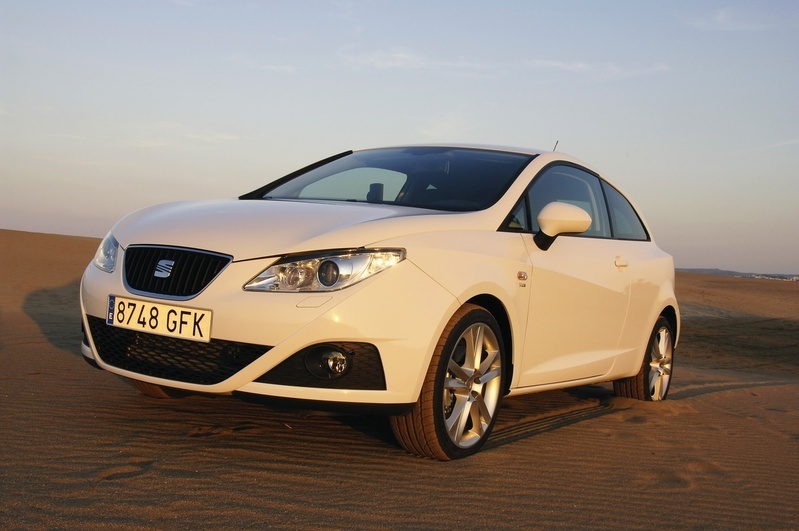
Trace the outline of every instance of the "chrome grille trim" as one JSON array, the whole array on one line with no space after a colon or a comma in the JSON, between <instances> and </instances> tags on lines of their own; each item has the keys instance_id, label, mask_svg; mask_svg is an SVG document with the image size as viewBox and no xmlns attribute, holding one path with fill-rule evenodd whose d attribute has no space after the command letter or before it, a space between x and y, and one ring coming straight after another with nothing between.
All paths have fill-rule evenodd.
<instances>
[{"instance_id":1,"label":"chrome grille trim","mask_svg":"<svg viewBox=\"0 0 799 531\"><path fill-rule=\"evenodd\" d=\"M197 296L223 271L232 260L231 256L208 251L166 246L144 245L132 245L125 249L123 271L123 277L126 289L132 293L172 300L188 300ZM175 262L168 275L163 277L163 268L158 265L164 261ZM155 276L158 269L159 275Z\"/></svg>"}]
</instances>

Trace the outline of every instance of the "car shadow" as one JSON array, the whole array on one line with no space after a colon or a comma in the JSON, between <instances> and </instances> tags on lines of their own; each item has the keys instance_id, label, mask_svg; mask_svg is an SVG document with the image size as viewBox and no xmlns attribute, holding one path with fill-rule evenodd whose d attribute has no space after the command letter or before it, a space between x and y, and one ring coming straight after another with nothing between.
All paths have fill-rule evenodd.
<instances>
[{"instance_id":1,"label":"car shadow","mask_svg":"<svg viewBox=\"0 0 799 531\"><path fill-rule=\"evenodd\" d=\"M658 403L619 398L614 395L611 384L607 383L505 398L495 427L484 449L501 447L525 439L611 414L616 414L644 404L657 407ZM765 379L754 381L723 381L699 384L685 383L676 385L667 401L679 401L704 395L734 390L796 383L795 379ZM398 448L387 418L375 417L342 416L336 418L339 422L365 435Z\"/></svg>"},{"instance_id":2,"label":"car shadow","mask_svg":"<svg viewBox=\"0 0 799 531\"><path fill-rule=\"evenodd\" d=\"M515 397L506 398L500 411L497 423L485 448L495 448L527 438L609 414L620 409L612 407L613 391L601 386L594 385L569 389L550 391Z\"/></svg>"},{"instance_id":3,"label":"car shadow","mask_svg":"<svg viewBox=\"0 0 799 531\"><path fill-rule=\"evenodd\" d=\"M27 296L23 303L23 310L38 326L46 340L52 345L59 349L68 351L76 355L81 355L80 347L82 339L79 296L80 280L77 279L67 284L56 288L34 291Z\"/></svg>"},{"instance_id":4,"label":"car shadow","mask_svg":"<svg viewBox=\"0 0 799 531\"><path fill-rule=\"evenodd\" d=\"M586 386L578 388L545 392L505 399L498 415L497 422L485 448L495 448L527 438L611 413L623 409L613 405L611 401L613 395L612 391L600 386ZM400 447L393 435L388 417L352 416L330 414L340 423L362 434L398 448Z\"/></svg>"},{"instance_id":5,"label":"car shadow","mask_svg":"<svg viewBox=\"0 0 799 531\"><path fill-rule=\"evenodd\" d=\"M795 385L799 382L799 378L770 378L766 377L744 381L737 380L731 381L723 381L689 384L676 386L670 391L667 401L679 401L715 393L736 390L748 390L760 387L770 387L784 385Z\"/></svg>"}]
</instances>

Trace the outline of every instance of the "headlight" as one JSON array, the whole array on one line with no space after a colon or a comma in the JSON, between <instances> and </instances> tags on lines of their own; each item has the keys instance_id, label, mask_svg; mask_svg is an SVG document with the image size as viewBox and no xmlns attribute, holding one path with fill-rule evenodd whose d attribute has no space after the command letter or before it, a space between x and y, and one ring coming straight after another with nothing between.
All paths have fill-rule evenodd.
<instances>
[{"instance_id":1,"label":"headlight","mask_svg":"<svg viewBox=\"0 0 799 531\"><path fill-rule=\"evenodd\" d=\"M110 232L102 241L97 251L93 263L102 270L110 273L114 271L119 247L119 244Z\"/></svg>"},{"instance_id":2,"label":"headlight","mask_svg":"<svg viewBox=\"0 0 799 531\"><path fill-rule=\"evenodd\" d=\"M328 253L299 256L286 256L263 271L244 286L244 290L253 291L297 292L330 291L343 289L395 265L406 258L404 249L360 250L347 251L332 251Z\"/></svg>"}]
</instances>

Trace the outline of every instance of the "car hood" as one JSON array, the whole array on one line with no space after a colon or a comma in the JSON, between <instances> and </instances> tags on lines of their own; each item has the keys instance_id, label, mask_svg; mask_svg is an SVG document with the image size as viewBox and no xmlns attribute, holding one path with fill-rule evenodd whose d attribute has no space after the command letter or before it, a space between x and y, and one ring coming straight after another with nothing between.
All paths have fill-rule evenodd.
<instances>
[{"instance_id":1,"label":"car hood","mask_svg":"<svg viewBox=\"0 0 799 531\"><path fill-rule=\"evenodd\" d=\"M135 244L166 245L202 249L232 255L235 261L323 249L352 248L372 245L379 241L408 234L456 228L462 230L473 224L474 213L454 213L395 206L360 203L330 203L264 200L225 200L169 203L140 210L122 219L111 231L123 247Z\"/></svg>"}]
</instances>

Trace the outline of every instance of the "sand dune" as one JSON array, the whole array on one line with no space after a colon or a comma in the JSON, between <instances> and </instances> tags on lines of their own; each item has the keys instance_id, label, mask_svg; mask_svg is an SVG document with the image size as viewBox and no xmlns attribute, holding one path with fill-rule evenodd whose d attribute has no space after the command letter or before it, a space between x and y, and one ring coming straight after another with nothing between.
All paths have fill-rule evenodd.
<instances>
[{"instance_id":1,"label":"sand dune","mask_svg":"<svg viewBox=\"0 0 799 531\"><path fill-rule=\"evenodd\" d=\"M0 526L4 529L51 528L339 528L588 528L795 528L799 516L799 283L678 274L678 288L684 314L683 340L677 352L675 378L669 400L660 404L614 398L607 384L506 400L494 435L484 451L466 460L444 463L416 458L398 448L384 419L280 411L234 399L196 396L173 400L148 399L109 373L95 370L81 360L78 288L81 273L95 251L98 240L0 230L0 457Z\"/></svg>"}]
</instances>

